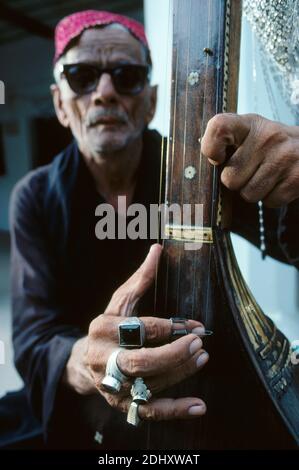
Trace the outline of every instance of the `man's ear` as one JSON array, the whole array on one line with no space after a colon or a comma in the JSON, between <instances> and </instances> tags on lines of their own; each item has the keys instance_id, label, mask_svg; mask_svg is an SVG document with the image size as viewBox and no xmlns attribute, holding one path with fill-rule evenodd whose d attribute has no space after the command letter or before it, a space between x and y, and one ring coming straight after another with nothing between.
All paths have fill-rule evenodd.
<instances>
[{"instance_id":1,"label":"man's ear","mask_svg":"<svg viewBox=\"0 0 299 470\"><path fill-rule=\"evenodd\" d=\"M59 121L62 125L63 126L67 128L69 127L69 120L67 115L64 109L63 103L61 97L61 91L58 85L53 83L50 87L51 92L53 100L54 107L56 112L56 115Z\"/></svg>"},{"instance_id":2,"label":"man's ear","mask_svg":"<svg viewBox=\"0 0 299 470\"><path fill-rule=\"evenodd\" d=\"M150 87L150 91L149 106L147 114L147 124L149 124L153 118L155 114L157 102L157 100L158 86L156 85Z\"/></svg>"}]
</instances>

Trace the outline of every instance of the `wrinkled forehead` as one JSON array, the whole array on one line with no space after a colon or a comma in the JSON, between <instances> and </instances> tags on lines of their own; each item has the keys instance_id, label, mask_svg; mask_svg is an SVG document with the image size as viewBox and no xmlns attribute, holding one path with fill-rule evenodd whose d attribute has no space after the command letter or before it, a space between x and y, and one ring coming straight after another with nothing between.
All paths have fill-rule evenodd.
<instances>
[{"instance_id":1,"label":"wrinkled forehead","mask_svg":"<svg viewBox=\"0 0 299 470\"><path fill-rule=\"evenodd\" d=\"M127 60L138 63L146 63L146 52L145 48L126 28L119 24L114 24L106 26L90 28L85 30L68 51L63 55L63 63L71 63L83 61L94 61L113 62L119 60Z\"/></svg>"}]
</instances>

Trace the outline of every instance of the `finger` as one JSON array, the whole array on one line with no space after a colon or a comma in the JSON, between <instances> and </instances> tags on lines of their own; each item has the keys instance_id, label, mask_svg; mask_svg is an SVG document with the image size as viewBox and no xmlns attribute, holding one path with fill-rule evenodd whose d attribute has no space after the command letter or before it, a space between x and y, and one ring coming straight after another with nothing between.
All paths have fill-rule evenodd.
<instances>
[{"instance_id":1,"label":"finger","mask_svg":"<svg viewBox=\"0 0 299 470\"><path fill-rule=\"evenodd\" d=\"M268 169L272 166L275 166L275 158L276 154L273 147L269 147L265 154L265 149L260 140L262 133L261 128L265 123L261 120L253 123L245 139L229 159L226 164L221 174L221 181L229 190L239 190L248 183L258 170L260 166L265 161Z\"/></svg>"},{"instance_id":2,"label":"finger","mask_svg":"<svg viewBox=\"0 0 299 470\"><path fill-rule=\"evenodd\" d=\"M205 350L201 349L201 350L193 355L191 359L188 360L180 366L166 374L165 373L154 377L148 377L145 381L146 386L150 390L152 394L160 392L169 388L175 385L192 376L203 368L207 363L209 359L209 355ZM128 395L130 391L132 384L133 380L129 380L123 383L121 392L117 395L124 397ZM106 391L105 390L99 383L99 387L102 391Z\"/></svg>"},{"instance_id":3,"label":"finger","mask_svg":"<svg viewBox=\"0 0 299 470\"><path fill-rule=\"evenodd\" d=\"M255 175L260 167L265 165L265 181L270 178L276 175L280 176L288 167L292 159L292 155L296 153L294 146L289 144L289 137L284 128L286 127L256 115L247 115L242 117L251 119L251 123L249 132L244 140L227 162L221 174L221 181L229 190L239 190L245 186ZM269 191L273 188L265 188ZM277 184L277 181L272 184Z\"/></svg>"},{"instance_id":4,"label":"finger","mask_svg":"<svg viewBox=\"0 0 299 470\"><path fill-rule=\"evenodd\" d=\"M228 113L224 114L219 114L215 116L209 121L204 135L201 142L201 153L210 160L212 164L219 164L224 163L227 157L228 148L235 147L239 147L245 139L249 132L251 127L251 120L253 119L252 115L246 115L240 116L235 114Z\"/></svg>"},{"instance_id":5,"label":"finger","mask_svg":"<svg viewBox=\"0 0 299 470\"><path fill-rule=\"evenodd\" d=\"M190 397L186 398L173 399L169 398L152 399L148 404L139 405L138 410L138 414L140 418L146 420L159 421L179 419L193 419L204 415L207 409L205 404L201 399L194 397ZM131 403L132 399L126 399L121 402L118 407L122 412L127 412Z\"/></svg>"},{"instance_id":6,"label":"finger","mask_svg":"<svg viewBox=\"0 0 299 470\"><path fill-rule=\"evenodd\" d=\"M158 322L156 317L139 317L145 325L145 338L146 344L160 344L166 342L170 342L173 338L172 339L173 327L173 322L169 319L158 319ZM186 319L183 328L187 329L187 334L204 335L205 331L204 325L200 322L193 320Z\"/></svg>"},{"instance_id":7,"label":"finger","mask_svg":"<svg viewBox=\"0 0 299 470\"><path fill-rule=\"evenodd\" d=\"M171 370L183 364L202 348L202 342L200 338L192 334L191 334L177 340L172 343L163 346L152 348L142 348L137 350L127 351L121 351L118 356L117 360L120 368L124 374L133 377L147 377L167 373Z\"/></svg>"},{"instance_id":8,"label":"finger","mask_svg":"<svg viewBox=\"0 0 299 470\"><path fill-rule=\"evenodd\" d=\"M133 314L135 305L146 291L155 279L161 254L163 249L161 245L155 244L151 246L151 247L145 260L139 268L120 288L116 290L112 297L110 302L105 310L104 314L108 315L125 316L130 316Z\"/></svg>"},{"instance_id":9,"label":"finger","mask_svg":"<svg viewBox=\"0 0 299 470\"><path fill-rule=\"evenodd\" d=\"M206 413L206 405L202 400L194 398L166 399L157 399L145 405L141 405L138 410L138 413L141 419L158 421L178 419L190 419L202 416Z\"/></svg>"},{"instance_id":10,"label":"finger","mask_svg":"<svg viewBox=\"0 0 299 470\"><path fill-rule=\"evenodd\" d=\"M270 194L281 179L282 168L274 168L271 163L263 163L257 170L254 174L245 185L242 189L240 193L241 197L248 202L252 203L257 202L266 198Z\"/></svg>"},{"instance_id":11,"label":"finger","mask_svg":"<svg viewBox=\"0 0 299 470\"><path fill-rule=\"evenodd\" d=\"M186 362L169 373L160 375L155 377L151 377L146 380L146 384L149 390L153 393L157 393L161 391L165 390L175 385L192 376L204 367L207 363L209 359L208 353L202 349L198 353L194 354L191 359L187 360Z\"/></svg>"},{"instance_id":12,"label":"finger","mask_svg":"<svg viewBox=\"0 0 299 470\"><path fill-rule=\"evenodd\" d=\"M156 317L139 317L145 327L145 342L149 344L157 344L170 341L172 332L172 322L168 319L164 319ZM97 340L100 338L109 338L110 341L118 343L119 339L118 331L120 322L123 320L115 316L101 315L93 321L89 331L90 336ZM193 333L199 335L204 334L205 330L203 324L194 320L186 320L184 325L189 333Z\"/></svg>"}]
</instances>

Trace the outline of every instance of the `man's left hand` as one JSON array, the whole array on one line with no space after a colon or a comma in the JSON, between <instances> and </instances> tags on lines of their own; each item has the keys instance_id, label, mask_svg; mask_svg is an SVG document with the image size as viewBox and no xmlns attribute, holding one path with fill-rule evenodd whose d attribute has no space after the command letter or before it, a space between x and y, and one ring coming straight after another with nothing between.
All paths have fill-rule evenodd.
<instances>
[{"instance_id":1,"label":"man's left hand","mask_svg":"<svg viewBox=\"0 0 299 470\"><path fill-rule=\"evenodd\" d=\"M227 113L214 116L208 123L201 147L202 154L207 157L212 164L217 165L225 163L225 166L221 173L221 181L228 189L238 191L247 202L255 202L262 200L267 207L279 207L289 203L293 200L299 198L299 126L289 126L275 122L254 114L239 115Z\"/></svg>"}]
</instances>

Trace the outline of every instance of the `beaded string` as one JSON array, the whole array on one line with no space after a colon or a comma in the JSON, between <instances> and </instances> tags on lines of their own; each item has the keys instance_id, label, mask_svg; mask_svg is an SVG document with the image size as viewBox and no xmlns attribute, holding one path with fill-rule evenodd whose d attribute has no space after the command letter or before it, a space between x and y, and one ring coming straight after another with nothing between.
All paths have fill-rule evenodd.
<instances>
[{"instance_id":1,"label":"beaded string","mask_svg":"<svg viewBox=\"0 0 299 470\"><path fill-rule=\"evenodd\" d=\"M265 236L264 217L263 205L262 201L259 201L258 204L259 225L260 244L260 248L262 259L265 259L266 255L266 241Z\"/></svg>"},{"instance_id":2,"label":"beaded string","mask_svg":"<svg viewBox=\"0 0 299 470\"><path fill-rule=\"evenodd\" d=\"M257 54L256 40L254 31L252 29L252 45L253 49L252 58L252 68L253 90L253 95L254 109L256 113L258 109L257 92L257 66L256 62ZM265 259L266 255L266 242L265 235L264 216L263 205L262 201L259 201L258 204L259 229L260 248L262 259Z\"/></svg>"}]
</instances>

